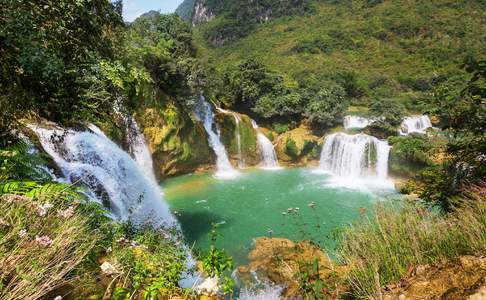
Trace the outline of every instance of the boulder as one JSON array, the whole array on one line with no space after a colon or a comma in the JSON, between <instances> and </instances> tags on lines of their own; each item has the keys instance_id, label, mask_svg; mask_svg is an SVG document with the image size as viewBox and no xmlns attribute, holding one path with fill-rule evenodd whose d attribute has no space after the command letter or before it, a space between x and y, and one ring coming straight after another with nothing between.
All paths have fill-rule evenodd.
<instances>
[{"instance_id":1,"label":"boulder","mask_svg":"<svg viewBox=\"0 0 486 300\"><path fill-rule=\"evenodd\" d=\"M283 165L294 166L305 166L311 164L316 164L320 156L320 150L322 146L322 138L315 136L307 125L304 124L292 130L285 132L277 137L274 142L278 158L282 163Z\"/></svg>"},{"instance_id":2,"label":"boulder","mask_svg":"<svg viewBox=\"0 0 486 300\"><path fill-rule=\"evenodd\" d=\"M485 299L486 293L486 258L482 257L468 256L462 256L455 259L433 265L420 265L414 268L414 272L408 277L401 280L399 284L389 286L387 291L384 295L384 300L394 300L400 298L409 300L430 299Z\"/></svg>"},{"instance_id":3,"label":"boulder","mask_svg":"<svg viewBox=\"0 0 486 300\"><path fill-rule=\"evenodd\" d=\"M329 296L340 294L345 289L341 283L347 270L347 266L336 266L320 248L308 241L296 243L287 239L281 238L276 238L260 237L255 240L255 246L248 256L250 263L237 269L238 276L245 284L251 281L255 273L260 278L268 279L271 283L286 287L285 288L282 295L283 299L296 299L301 295L300 288L299 278L302 274L302 270L309 266L314 269L314 265L318 265L318 277L329 287L333 287L333 291L329 291Z\"/></svg>"}]
</instances>

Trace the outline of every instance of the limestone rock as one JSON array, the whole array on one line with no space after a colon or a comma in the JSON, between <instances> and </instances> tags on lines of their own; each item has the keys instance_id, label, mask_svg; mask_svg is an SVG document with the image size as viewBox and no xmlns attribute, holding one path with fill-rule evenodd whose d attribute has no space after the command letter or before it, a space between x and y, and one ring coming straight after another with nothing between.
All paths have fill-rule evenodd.
<instances>
[{"instance_id":1,"label":"limestone rock","mask_svg":"<svg viewBox=\"0 0 486 300\"><path fill-rule=\"evenodd\" d=\"M469 299L473 300L482 299L486 299L486 258L482 257L466 256L461 257L444 263L428 266L417 266L413 275L409 278L403 278L402 282L406 284L398 285L385 295L384 300L393 300L403 296L405 300L438 299Z\"/></svg>"},{"instance_id":2,"label":"limestone rock","mask_svg":"<svg viewBox=\"0 0 486 300\"><path fill-rule=\"evenodd\" d=\"M100 266L100 267L103 274L109 276L115 275L119 273L115 266L113 266L110 262L106 261Z\"/></svg>"},{"instance_id":3,"label":"limestone rock","mask_svg":"<svg viewBox=\"0 0 486 300\"><path fill-rule=\"evenodd\" d=\"M275 284L286 287L281 296L285 299L294 299L300 296L299 284L296 279L300 268L305 264L312 264L317 263L319 268L319 277L329 286L334 286L336 294L345 289L340 285L340 280L343 279L347 268L342 266L335 266L326 254L312 243L307 241L295 243L287 239L261 237L256 239L254 248L249 255L250 264L237 268L238 276L244 282L251 282L253 274L258 274L260 278L265 278Z\"/></svg>"},{"instance_id":4,"label":"limestone rock","mask_svg":"<svg viewBox=\"0 0 486 300\"><path fill-rule=\"evenodd\" d=\"M298 166L302 166L314 163L317 164L320 154L320 149L322 145L322 138L315 136L307 125L303 124L301 126L292 130L286 132L278 136L275 141L277 155L280 161L285 165Z\"/></svg>"},{"instance_id":5,"label":"limestone rock","mask_svg":"<svg viewBox=\"0 0 486 300\"><path fill-rule=\"evenodd\" d=\"M214 156L210 149L205 131L201 124L191 118L191 113L176 103L176 101L167 96L159 95L158 98L164 98L159 101L144 108L137 116L138 123L142 129L150 150L153 156L155 170L158 176L162 178L193 172L213 162Z\"/></svg>"}]
</instances>

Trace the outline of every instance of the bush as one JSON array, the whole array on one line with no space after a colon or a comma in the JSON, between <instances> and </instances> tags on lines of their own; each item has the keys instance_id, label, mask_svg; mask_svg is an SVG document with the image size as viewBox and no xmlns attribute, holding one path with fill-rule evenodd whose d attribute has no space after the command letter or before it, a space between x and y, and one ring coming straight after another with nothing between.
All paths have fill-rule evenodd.
<instances>
[{"instance_id":1,"label":"bush","mask_svg":"<svg viewBox=\"0 0 486 300\"><path fill-rule=\"evenodd\" d=\"M396 99L386 98L384 99L375 99L371 105L369 110L372 117L374 117L378 119L377 123L391 126L396 127L400 125L402 121L403 117L405 113L405 108L403 104Z\"/></svg>"},{"instance_id":2,"label":"bush","mask_svg":"<svg viewBox=\"0 0 486 300\"><path fill-rule=\"evenodd\" d=\"M391 171L399 174L408 175L412 175L416 173L416 171L433 164L429 157L428 152L431 148L430 141L423 137L415 136L393 136L388 139L389 143L393 146L390 153L390 162L389 162Z\"/></svg>"},{"instance_id":3,"label":"bush","mask_svg":"<svg viewBox=\"0 0 486 300\"><path fill-rule=\"evenodd\" d=\"M331 127L342 119L343 115L347 108L347 101L344 99L345 93L342 87L336 84L329 84L325 87L320 89L318 93L314 96L310 95L307 97L311 97L305 108L305 115L311 123L312 125L317 126Z\"/></svg>"},{"instance_id":4,"label":"bush","mask_svg":"<svg viewBox=\"0 0 486 300\"><path fill-rule=\"evenodd\" d=\"M328 53L332 50L332 46L330 42L325 40L321 38L315 38L317 39L310 40L306 40L300 41L293 47L291 51L295 53L308 53L313 54L324 53Z\"/></svg>"},{"instance_id":5,"label":"bush","mask_svg":"<svg viewBox=\"0 0 486 300\"><path fill-rule=\"evenodd\" d=\"M284 151L292 160L296 160L297 159L299 155L299 151L294 140L290 138L287 138L285 143L285 147Z\"/></svg>"},{"instance_id":6,"label":"bush","mask_svg":"<svg viewBox=\"0 0 486 300\"><path fill-rule=\"evenodd\" d=\"M135 226L129 223L117 225L115 228L110 248L111 251L105 259L115 266L119 273L115 291L114 290L115 299L125 299L129 297L158 299L183 294L182 289L178 286L181 276L186 269L187 252L180 246L178 246L177 238L177 231L163 228L155 228L151 226Z\"/></svg>"}]
</instances>

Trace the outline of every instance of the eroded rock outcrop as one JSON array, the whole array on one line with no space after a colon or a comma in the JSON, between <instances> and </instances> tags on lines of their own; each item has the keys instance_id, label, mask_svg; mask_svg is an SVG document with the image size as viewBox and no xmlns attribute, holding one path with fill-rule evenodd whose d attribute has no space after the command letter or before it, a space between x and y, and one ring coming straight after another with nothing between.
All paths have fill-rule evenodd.
<instances>
[{"instance_id":1,"label":"eroded rock outcrop","mask_svg":"<svg viewBox=\"0 0 486 300\"><path fill-rule=\"evenodd\" d=\"M253 274L257 274L261 278L266 278L275 284L280 285L285 287L282 295L283 299L297 299L301 293L299 279L303 272L308 271L307 267L316 270L314 266L317 262L319 277L327 286L332 287L332 291L329 291L329 296L337 296L345 288L340 285L348 267L335 265L324 252L310 242L306 241L295 243L287 239L281 238L275 238L261 237L256 239L254 248L249 255L250 264L237 268L238 276L242 281L251 281Z\"/></svg>"},{"instance_id":2,"label":"eroded rock outcrop","mask_svg":"<svg viewBox=\"0 0 486 300\"><path fill-rule=\"evenodd\" d=\"M319 160L322 143L322 138L319 137L313 134L310 128L307 125L303 124L302 125L292 130L286 132L278 136L275 141L277 154L280 161L285 165L296 166L317 165Z\"/></svg>"},{"instance_id":3,"label":"eroded rock outcrop","mask_svg":"<svg viewBox=\"0 0 486 300\"><path fill-rule=\"evenodd\" d=\"M226 113L218 112L216 119L221 135L221 141L225 146L229 156L235 166L241 165L238 163L240 159L244 166L253 166L259 163L259 157L257 152L256 133L252 126L250 118L246 115L237 113ZM234 115L235 114L238 119L238 125ZM238 133L239 135L239 143L238 140ZM240 150L241 152L241 158L240 155Z\"/></svg>"},{"instance_id":4,"label":"eroded rock outcrop","mask_svg":"<svg viewBox=\"0 0 486 300\"><path fill-rule=\"evenodd\" d=\"M473 300L486 299L486 257L462 256L447 262L430 266L428 265L417 266L413 271L411 275L403 279L398 283L387 287L387 292L383 294L385 300L405 299L410 300L435 299L466 299Z\"/></svg>"},{"instance_id":5,"label":"eroded rock outcrop","mask_svg":"<svg viewBox=\"0 0 486 300\"><path fill-rule=\"evenodd\" d=\"M214 155L211 151L207 141L206 133L200 122L195 121L191 116L191 112L187 111L173 100L168 98L155 104L146 106L137 117L141 126L153 157L155 171L161 178L193 172L201 168L205 168L214 161Z\"/></svg>"}]
</instances>

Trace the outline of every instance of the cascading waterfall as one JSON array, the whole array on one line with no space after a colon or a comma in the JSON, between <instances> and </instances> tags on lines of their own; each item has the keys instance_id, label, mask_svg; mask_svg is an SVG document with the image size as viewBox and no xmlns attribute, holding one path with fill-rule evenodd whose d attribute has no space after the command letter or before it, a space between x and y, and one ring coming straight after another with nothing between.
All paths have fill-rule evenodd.
<instances>
[{"instance_id":1,"label":"cascading waterfall","mask_svg":"<svg viewBox=\"0 0 486 300\"><path fill-rule=\"evenodd\" d=\"M66 130L59 128L46 128L32 125L29 127L36 132L44 149L54 160L63 173L65 181L72 183L81 182L91 190L90 194L95 195L97 201L106 204L114 215L122 220L130 220L139 224L149 221L156 225L179 227L176 219L171 213L160 188L155 179L152 169L152 160L148 150L141 150L146 147L143 136L137 131L134 146L144 155L136 155L138 162L104 135L100 129L93 125L89 126L90 130L82 131Z\"/></svg>"},{"instance_id":2,"label":"cascading waterfall","mask_svg":"<svg viewBox=\"0 0 486 300\"><path fill-rule=\"evenodd\" d=\"M390 149L388 142L379 140L377 138L363 134L350 135L343 133L337 133L327 136L322 150L320 164L320 170L332 172L333 174L341 177L352 178L373 177L386 180L388 167L388 160Z\"/></svg>"},{"instance_id":3,"label":"cascading waterfall","mask_svg":"<svg viewBox=\"0 0 486 300\"><path fill-rule=\"evenodd\" d=\"M240 117L235 113L233 113L233 116L235 120L236 126L236 134L238 153L238 164L239 168L244 168L245 166L245 162L242 155L241 135L240 132Z\"/></svg>"},{"instance_id":4,"label":"cascading waterfall","mask_svg":"<svg viewBox=\"0 0 486 300\"><path fill-rule=\"evenodd\" d=\"M242 149L241 140L240 127L241 119L239 115L237 113L222 109L223 108L217 107L217 110L225 114L230 114L234 117L235 123L235 132L237 144L238 158L238 167L241 168L245 168L246 166L245 161L242 154Z\"/></svg>"},{"instance_id":5,"label":"cascading waterfall","mask_svg":"<svg viewBox=\"0 0 486 300\"><path fill-rule=\"evenodd\" d=\"M28 126L36 132L43 148L54 160L64 175L63 181L70 183L80 182L89 188L88 194L94 200L106 205L115 217L125 221L129 219L137 224L146 224L150 223L156 226L160 226L176 228L180 232L180 227L176 219L171 213L156 179L153 169L153 161L143 136L133 118L128 118L131 132L129 140L133 158L114 143L97 127L91 124L88 126L89 130L79 132L72 130L66 130L59 128L45 128L32 125ZM183 287L192 287L201 279L188 273L183 273L179 284ZM183 247L187 254L187 266L190 270L195 266L195 262L188 248L184 244Z\"/></svg>"},{"instance_id":6,"label":"cascading waterfall","mask_svg":"<svg viewBox=\"0 0 486 300\"><path fill-rule=\"evenodd\" d=\"M345 130L354 129L361 129L366 127L372 122L368 119L363 117L349 115L344 117L344 121L343 123Z\"/></svg>"},{"instance_id":7,"label":"cascading waterfall","mask_svg":"<svg viewBox=\"0 0 486 300\"><path fill-rule=\"evenodd\" d=\"M219 131L213 129L214 119L214 115L211 107L209 103L205 100L204 96L201 96L195 110L195 114L199 121L201 121L208 135L208 140L210 145L214 151L217 157L216 166L217 168L216 177L219 178L227 179L236 177L239 173L232 166L230 162L225 148L220 139Z\"/></svg>"},{"instance_id":8,"label":"cascading waterfall","mask_svg":"<svg viewBox=\"0 0 486 300\"><path fill-rule=\"evenodd\" d=\"M425 134L427 128L431 128L432 126L431 122L429 117L425 115L420 115L422 116L415 116L407 117L403 120L399 133L402 135L407 135L412 133L416 133Z\"/></svg>"},{"instance_id":9,"label":"cascading waterfall","mask_svg":"<svg viewBox=\"0 0 486 300\"><path fill-rule=\"evenodd\" d=\"M253 128L254 128L257 134L257 141L259 149L261 156L263 168L268 169L279 169L280 167L278 163L277 155L273 145L271 141L260 131L258 126L254 120L251 120Z\"/></svg>"}]
</instances>

